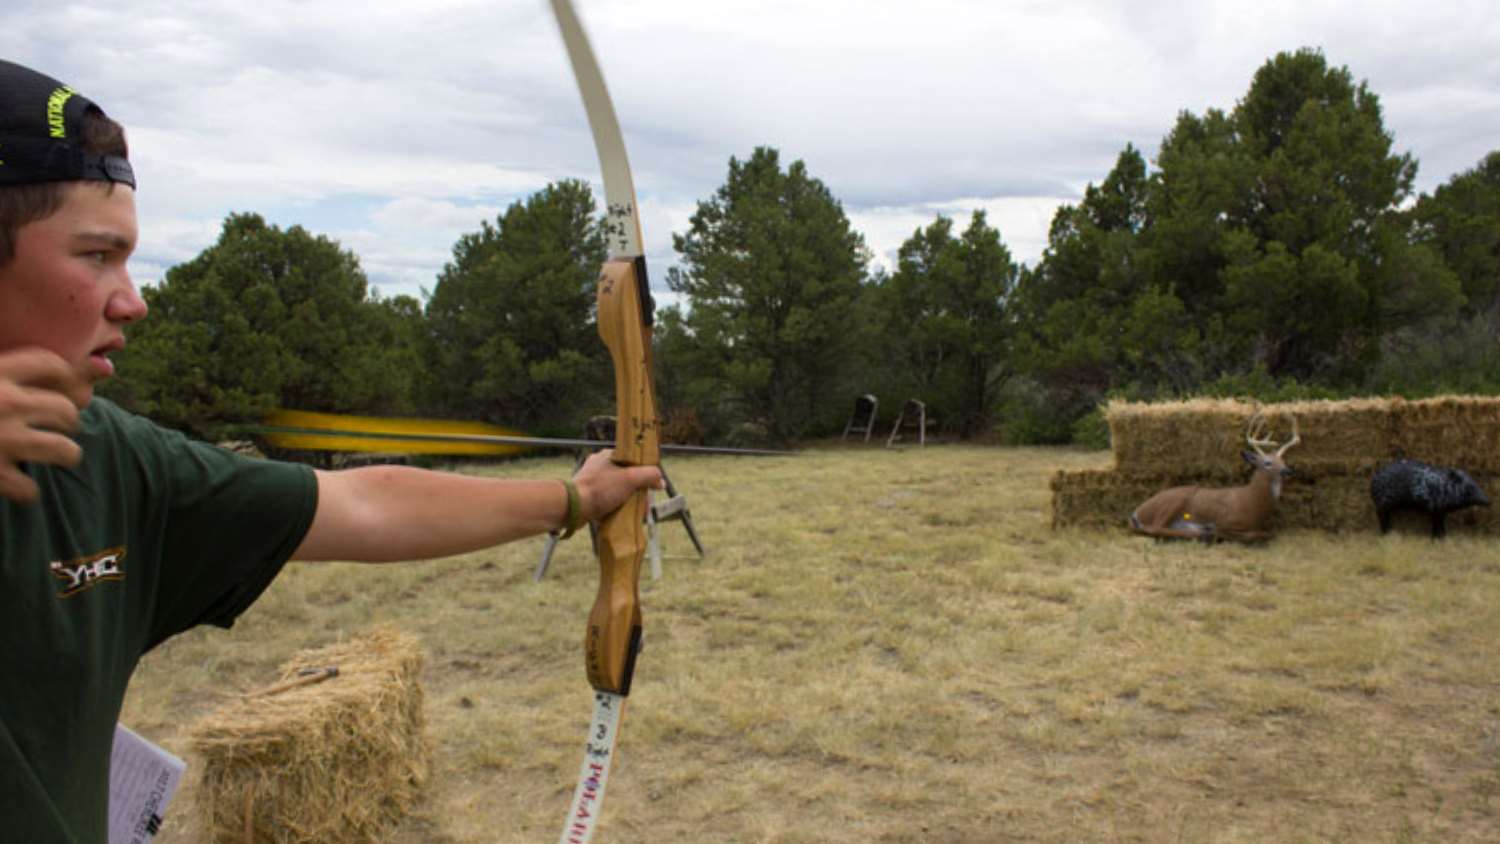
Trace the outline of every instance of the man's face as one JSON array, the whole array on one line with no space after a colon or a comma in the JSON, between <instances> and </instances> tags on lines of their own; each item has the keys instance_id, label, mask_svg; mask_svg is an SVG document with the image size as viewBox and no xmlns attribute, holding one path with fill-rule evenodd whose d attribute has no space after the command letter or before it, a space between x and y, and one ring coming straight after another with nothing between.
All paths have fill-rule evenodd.
<instances>
[{"instance_id":1,"label":"man's face","mask_svg":"<svg viewBox=\"0 0 1500 844\"><path fill-rule=\"evenodd\" d=\"M108 377L115 371L108 355L124 346L123 326L144 317L147 309L125 267L138 239L134 190L125 185L84 182L67 184L63 204L52 216L22 226L17 233L14 260L0 268L0 352L36 346L57 353L93 383Z\"/></svg>"}]
</instances>

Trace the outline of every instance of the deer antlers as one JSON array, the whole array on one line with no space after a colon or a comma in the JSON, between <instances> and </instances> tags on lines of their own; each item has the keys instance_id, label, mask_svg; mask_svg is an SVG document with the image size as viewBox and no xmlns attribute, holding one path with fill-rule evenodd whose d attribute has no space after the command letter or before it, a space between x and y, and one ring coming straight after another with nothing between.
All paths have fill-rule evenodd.
<instances>
[{"instance_id":1,"label":"deer antlers","mask_svg":"<svg viewBox=\"0 0 1500 844\"><path fill-rule=\"evenodd\" d=\"M1273 456L1265 453L1262 447L1276 447L1277 443L1266 436L1268 424L1262 407L1258 406L1256 410L1247 423L1246 440L1260 456L1275 459L1280 459L1288 449L1300 442L1300 435L1296 416L1292 413L1293 438L1279 446Z\"/></svg>"}]
</instances>

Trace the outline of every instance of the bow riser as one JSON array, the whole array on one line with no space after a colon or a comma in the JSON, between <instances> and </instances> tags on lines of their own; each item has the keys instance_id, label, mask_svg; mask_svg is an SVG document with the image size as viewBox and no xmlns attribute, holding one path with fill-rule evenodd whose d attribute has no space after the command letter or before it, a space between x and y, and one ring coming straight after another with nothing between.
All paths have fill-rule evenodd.
<instances>
[{"instance_id":1,"label":"bow riser","mask_svg":"<svg viewBox=\"0 0 1500 844\"><path fill-rule=\"evenodd\" d=\"M660 461L660 428L652 380L651 328L654 317L643 257L609 259L602 268L597 287L597 318L599 334L611 356L614 367L616 390L616 437L613 460L620 465L657 465Z\"/></svg>"},{"instance_id":2,"label":"bow riser","mask_svg":"<svg viewBox=\"0 0 1500 844\"><path fill-rule=\"evenodd\" d=\"M614 365L617 406L616 440L612 458L620 465L656 465L660 463L659 425L651 373L651 302L646 293L643 258L609 260L602 269L598 284L598 329ZM585 640L586 671L590 684L597 690L628 694L640 638L639 575L648 544L645 526L650 494L642 490L632 495L623 507L601 520L598 532L600 571L599 590L589 618Z\"/></svg>"}]
</instances>

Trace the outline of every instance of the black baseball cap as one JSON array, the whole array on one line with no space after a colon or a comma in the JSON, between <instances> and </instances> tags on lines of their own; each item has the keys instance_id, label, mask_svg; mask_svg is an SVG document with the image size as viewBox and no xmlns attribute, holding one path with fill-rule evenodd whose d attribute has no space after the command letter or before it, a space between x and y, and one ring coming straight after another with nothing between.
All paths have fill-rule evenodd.
<instances>
[{"instance_id":1,"label":"black baseball cap","mask_svg":"<svg viewBox=\"0 0 1500 844\"><path fill-rule=\"evenodd\" d=\"M23 66L0 59L0 185L69 181L102 181L127 184L133 188L137 184L130 164L125 157L85 151L81 145L80 132L84 114L91 108L103 113L93 102L57 80Z\"/></svg>"}]
</instances>

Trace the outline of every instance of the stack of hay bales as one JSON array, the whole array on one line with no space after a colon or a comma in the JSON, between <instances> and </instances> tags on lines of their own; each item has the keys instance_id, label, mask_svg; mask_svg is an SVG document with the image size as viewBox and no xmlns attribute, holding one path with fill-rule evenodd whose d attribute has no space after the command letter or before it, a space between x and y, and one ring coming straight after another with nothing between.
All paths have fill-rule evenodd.
<instances>
[{"instance_id":1,"label":"stack of hay bales","mask_svg":"<svg viewBox=\"0 0 1500 844\"><path fill-rule=\"evenodd\" d=\"M1271 437L1280 443L1290 440L1294 415L1302 441L1284 454L1293 471L1276 509L1272 528L1315 528L1333 531L1379 531L1369 491L1370 476L1377 465L1404 457L1442 466L1463 467L1491 496L1500 492L1500 398L1451 396L1424 400L1374 399L1293 402L1264 405L1235 400L1200 399L1158 404L1112 402L1104 409L1111 436L1114 464L1107 469L1060 471L1052 478L1053 526L1127 527L1130 512L1154 493L1175 485L1231 486L1246 483L1252 470L1243 459L1247 424L1258 408L1265 414ZM1500 533L1500 508L1470 508L1448 517L1449 529L1455 532ZM1395 524L1397 530L1427 533L1430 523L1425 516L1398 514Z\"/></svg>"},{"instance_id":2,"label":"stack of hay bales","mask_svg":"<svg viewBox=\"0 0 1500 844\"><path fill-rule=\"evenodd\" d=\"M297 844L373 844L382 840L417 800L427 777L431 753L425 737L421 689L417 681L423 658L414 637L380 628L364 636L296 655L282 667L282 681L267 689L230 700L190 728L190 744L199 775L196 806L213 842Z\"/></svg>"}]
</instances>

